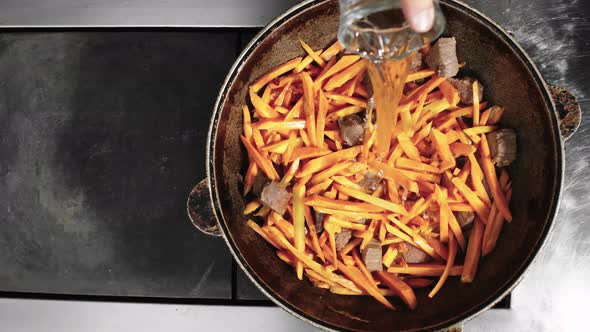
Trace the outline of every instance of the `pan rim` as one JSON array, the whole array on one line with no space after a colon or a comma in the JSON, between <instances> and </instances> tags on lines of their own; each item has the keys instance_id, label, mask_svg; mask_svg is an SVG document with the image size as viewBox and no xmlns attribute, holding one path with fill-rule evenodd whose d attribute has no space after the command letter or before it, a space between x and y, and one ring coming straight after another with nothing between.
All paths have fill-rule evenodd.
<instances>
[{"instance_id":1,"label":"pan rim","mask_svg":"<svg viewBox=\"0 0 590 332\"><path fill-rule=\"evenodd\" d=\"M526 273L548 241L549 236L555 226L555 218L559 210L564 180L565 160L563 141L559 128L555 105L542 75L533 61L526 52L514 38L496 22L475 8L456 0L440 0L444 4L470 16L489 29L509 47L522 62L531 75L549 109L555 144L555 162L556 178L549 212L546 219L545 226L530 255L523 261L513 277L504 282L499 293L481 301L480 305L469 309L454 318L428 326L424 326L414 331L439 329L467 321L476 317L493 306L516 287L524 277ZM212 117L207 138L206 163L206 173L213 212L220 225L222 236L237 263L258 289L273 302L292 315L307 322L312 325L323 330L336 331L339 327L325 322L321 322L303 311L286 302L281 302L273 292L254 276L247 262L231 239L221 207L220 197L216 182L215 157L215 143L219 120L225 100L234 79L248 58L269 34L283 23L301 12L333 0L307 0L289 9L265 26L250 42L239 55L227 75L214 106Z\"/></svg>"}]
</instances>

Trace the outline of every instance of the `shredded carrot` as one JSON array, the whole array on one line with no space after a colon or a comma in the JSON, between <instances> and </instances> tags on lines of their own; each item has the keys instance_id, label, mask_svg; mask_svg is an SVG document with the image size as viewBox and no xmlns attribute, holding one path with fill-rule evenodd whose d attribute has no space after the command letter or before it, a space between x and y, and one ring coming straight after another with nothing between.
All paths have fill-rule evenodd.
<instances>
[{"instance_id":1,"label":"shredded carrot","mask_svg":"<svg viewBox=\"0 0 590 332\"><path fill-rule=\"evenodd\" d=\"M457 244L453 235L451 233L449 236L449 253L447 261L443 272L439 280L428 296L430 298L434 297L442 287L446 281L450 273L451 268L454 264L455 258L457 251Z\"/></svg>"},{"instance_id":2,"label":"shredded carrot","mask_svg":"<svg viewBox=\"0 0 590 332\"><path fill-rule=\"evenodd\" d=\"M390 309L395 309L384 296L399 296L411 310L418 304L413 289L433 286L429 296L437 295L449 276L461 276L461 282L472 282L475 278L480 258L490 253L497 245L503 223L512 219L508 204L512 194L510 179L505 168L498 171L491 160L486 134L495 132L505 109L480 101L478 81L471 86L474 99L473 105L462 105L458 89L430 69L420 69L406 76L407 60L385 68L386 76L400 77L394 85L401 93L400 100L390 101L391 119L380 111L375 125L368 88L381 89L378 82L367 87L364 80L369 76L378 79L368 61L357 55L344 54L342 45L337 41L322 49L314 49L301 39L302 55L263 74L246 91L246 104L241 108L242 132L240 138L247 152L244 177L245 216L247 225L272 246L280 260L291 266L299 279L306 277L313 286L341 295L369 295ZM261 176L278 183L290 196L285 214L279 214L250 192ZM374 239L380 243L384 272L369 272L360 254ZM407 264L404 252L410 244L430 256L433 264ZM466 229L459 225L458 212L474 212L477 218L467 241ZM355 114L367 121L364 127L347 126L343 118ZM336 244L341 232L351 232L351 239L339 250ZM358 144L350 146L351 133L359 135ZM248 219L249 215L261 220L260 225ZM419 51L425 55L429 50L428 46ZM454 265L457 260L465 265Z\"/></svg>"},{"instance_id":3,"label":"shredded carrot","mask_svg":"<svg viewBox=\"0 0 590 332\"><path fill-rule=\"evenodd\" d=\"M462 272L461 279L462 283L468 283L472 282L476 274L480 256L484 232L484 223L477 219L475 222L474 227L470 235L464 263L464 268Z\"/></svg>"},{"instance_id":4,"label":"shredded carrot","mask_svg":"<svg viewBox=\"0 0 590 332\"><path fill-rule=\"evenodd\" d=\"M298 66L302 59L300 56L284 64L278 66L256 80L250 87L255 93L259 91L262 88L268 83L279 76L292 70Z\"/></svg>"}]
</instances>

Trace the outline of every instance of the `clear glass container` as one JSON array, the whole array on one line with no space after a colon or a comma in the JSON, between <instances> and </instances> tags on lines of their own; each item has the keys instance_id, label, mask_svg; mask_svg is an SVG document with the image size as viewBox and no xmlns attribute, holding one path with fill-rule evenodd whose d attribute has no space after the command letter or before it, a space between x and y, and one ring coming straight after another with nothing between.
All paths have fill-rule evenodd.
<instances>
[{"instance_id":1,"label":"clear glass container","mask_svg":"<svg viewBox=\"0 0 590 332\"><path fill-rule=\"evenodd\" d=\"M404 57L440 36L444 30L446 22L439 5L438 0L434 0L434 23L430 31L423 33L416 32L409 26L404 17L400 0L340 0L340 25L338 35L339 40L345 48L352 52L357 53L374 61L381 61L389 59L399 59Z\"/></svg>"}]
</instances>

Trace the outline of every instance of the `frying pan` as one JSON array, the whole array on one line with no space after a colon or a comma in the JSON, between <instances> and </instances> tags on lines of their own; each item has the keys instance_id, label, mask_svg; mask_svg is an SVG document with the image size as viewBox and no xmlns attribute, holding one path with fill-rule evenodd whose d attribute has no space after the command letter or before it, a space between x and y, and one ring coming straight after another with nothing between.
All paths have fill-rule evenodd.
<instances>
[{"instance_id":1,"label":"frying pan","mask_svg":"<svg viewBox=\"0 0 590 332\"><path fill-rule=\"evenodd\" d=\"M338 0L310 0L297 5L273 21L256 36L237 59L221 89L213 112L207 146L207 178L197 185L189 196L187 207L192 222L201 230L212 235L222 235L238 264L261 291L278 305L297 317L323 329L361 331L415 331L444 329L460 323L482 312L504 297L516 285L543 245L550 231L558 208L562 185L564 165L563 141L576 130L582 113L574 98L566 90L547 85L532 61L511 37L495 23L477 11L455 0L443 0L440 5L448 21L445 35L457 37L459 59L467 63L468 73L478 78L486 87L485 98L507 108L500 127L515 128L518 134L519 158L509 169L513 179L512 222L505 225L495 251L480 261L479 271L473 284L463 284L456 278L450 278L434 299L427 298L427 290L417 290L418 306L413 312L396 299L392 299L399 310L393 313L369 297L333 295L326 290L315 288L308 282L298 280L290 267L279 260L272 248L246 225L242 212L246 202L242 196L241 174L245 171L247 156L239 141L242 125L241 108L247 101L247 87L257 78L274 67L304 53L298 43L300 37L314 49L324 48L335 41L339 21Z\"/></svg>"}]
</instances>

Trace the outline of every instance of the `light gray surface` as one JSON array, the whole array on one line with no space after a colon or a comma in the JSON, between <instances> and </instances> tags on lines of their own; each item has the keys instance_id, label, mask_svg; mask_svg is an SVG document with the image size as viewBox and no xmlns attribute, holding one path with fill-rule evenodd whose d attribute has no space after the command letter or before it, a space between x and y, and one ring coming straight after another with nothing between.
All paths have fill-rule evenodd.
<instances>
[{"instance_id":1,"label":"light gray surface","mask_svg":"<svg viewBox=\"0 0 590 332\"><path fill-rule=\"evenodd\" d=\"M210 27L230 27L263 26L281 12L298 2L297 0L124 0L109 1L100 0L5 0L0 2L0 26L89 26L187 26Z\"/></svg>"},{"instance_id":2,"label":"light gray surface","mask_svg":"<svg viewBox=\"0 0 590 332\"><path fill-rule=\"evenodd\" d=\"M587 303L590 292L590 225L587 221L590 215L590 148L586 143L590 138L590 120L586 117L579 132L568 142L565 188L561 208L552 237L522 282L513 293L511 310L490 310L466 324L465 331L587 331ZM312 331L313 329L276 308L265 308L127 304L0 299L0 330L13 331L161 331L165 329L177 331L237 331ZM577 95L585 109L590 109L588 74L589 38L590 26L587 5L583 0L499 1L470 0L469 2L486 12L514 34L536 61L548 81L565 85ZM233 21L235 25L257 25L277 14L274 0L264 1L269 11L262 15L254 9L253 1L208 1L204 0L144 1L141 8L134 8L139 1L123 1L110 3L86 0L78 3L76 10L69 9L67 0L52 0L33 11L34 1L11 1L0 2L0 24L16 25L31 24L68 24L63 21L104 25L146 25L207 25ZM198 6L204 3L215 4L218 9L206 12ZM244 4L230 11L231 4ZM209 14L222 13L221 18Z\"/></svg>"}]
</instances>

